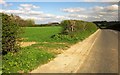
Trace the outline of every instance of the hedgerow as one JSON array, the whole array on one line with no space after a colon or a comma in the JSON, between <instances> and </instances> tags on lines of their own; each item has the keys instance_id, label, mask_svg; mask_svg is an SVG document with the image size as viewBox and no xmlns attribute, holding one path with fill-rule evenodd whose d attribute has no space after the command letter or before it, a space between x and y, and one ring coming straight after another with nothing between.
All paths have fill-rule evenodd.
<instances>
[{"instance_id":1,"label":"hedgerow","mask_svg":"<svg viewBox=\"0 0 120 75\"><path fill-rule=\"evenodd\" d=\"M18 38L19 38L20 29L19 24L17 20L17 17L16 19L14 15L9 15L2 13L1 12L2 16L2 54L4 55L8 53L9 52L17 52L19 49L20 48L18 42L19 42Z\"/></svg>"},{"instance_id":2,"label":"hedgerow","mask_svg":"<svg viewBox=\"0 0 120 75\"><path fill-rule=\"evenodd\" d=\"M80 40L83 40L84 39L97 30L97 27L94 23L90 22L83 21L79 20L65 20L61 22L62 30L62 32L58 34L52 36L50 36L56 40L60 40L63 41L61 40L67 41L76 42Z\"/></svg>"}]
</instances>

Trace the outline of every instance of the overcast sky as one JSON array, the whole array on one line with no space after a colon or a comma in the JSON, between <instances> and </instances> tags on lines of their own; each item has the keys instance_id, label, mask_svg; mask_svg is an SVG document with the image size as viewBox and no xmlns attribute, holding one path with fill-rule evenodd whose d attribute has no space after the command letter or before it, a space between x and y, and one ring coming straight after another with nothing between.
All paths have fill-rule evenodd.
<instances>
[{"instance_id":1,"label":"overcast sky","mask_svg":"<svg viewBox=\"0 0 120 75\"><path fill-rule=\"evenodd\" d=\"M19 15L21 18L26 19L34 19L37 24L53 22L59 22L66 19L73 19L89 21L99 21L97 20L104 21L102 20L113 21L118 20L118 0L106 0L106 2L98 2L104 0L77 0L73 2L73 0L66 0L68 2L65 2L65 0L52 0L48 2L47 2L48 0L45 1L41 0L41 2L37 0L22 0L25 2L21 2L17 0L8 0L10 1L6 0L7 1L0 0L0 6L2 6L2 9L1 7L0 12L4 12L5 13Z\"/></svg>"}]
</instances>

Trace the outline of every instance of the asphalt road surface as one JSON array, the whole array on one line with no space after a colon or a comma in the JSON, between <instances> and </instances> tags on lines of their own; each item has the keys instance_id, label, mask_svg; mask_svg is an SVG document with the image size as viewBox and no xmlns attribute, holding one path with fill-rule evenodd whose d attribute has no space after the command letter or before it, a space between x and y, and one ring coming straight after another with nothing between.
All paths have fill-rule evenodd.
<instances>
[{"instance_id":1,"label":"asphalt road surface","mask_svg":"<svg viewBox=\"0 0 120 75\"><path fill-rule=\"evenodd\" d=\"M91 49L91 50L89 54L82 65L80 67L77 72L80 73L118 73L118 40L119 38L120 39L119 37L118 39L118 33L117 31L106 29L102 29L98 34L96 41Z\"/></svg>"}]
</instances>

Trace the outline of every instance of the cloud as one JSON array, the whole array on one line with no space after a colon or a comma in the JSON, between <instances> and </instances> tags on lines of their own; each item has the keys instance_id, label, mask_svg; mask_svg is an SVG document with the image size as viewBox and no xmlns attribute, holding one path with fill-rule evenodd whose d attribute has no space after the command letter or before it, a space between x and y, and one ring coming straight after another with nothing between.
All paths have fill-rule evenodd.
<instances>
[{"instance_id":1,"label":"cloud","mask_svg":"<svg viewBox=\"0 0 120 75\"><path fill-rule=\"evenodd\" d=\"M9 14L21 14L25 12L18 10L4 10L3 8L2 12Z\"/></svg>"},{"instance_id":2,"label":"cloud","mask_svg":"<svg viewBox=\"0 0 120 75\"><path fill-rule=\"evenodd\" d=\"M101 17L102 20L106 20L110 21L114 20L118 20L118 5L116 4L111 5L102 7L100 7L97 9L96 10L100 10L96 12L95 13L100 17ZM100 8L102 9L99 9ZM94 10L95 10L95 9L94 9Z\"/></svg>"},{"instance_id":3,"label":"cloud","mask_svg":"<svg viewBox=\"0 0 120 75\"><path fill-rule=\"evenodd\" d=\"M6 2L4 0L0 0L0 4L5 4Z\"/></svg>"},{"instance_id":4,"label":"cloud","mask_svg":"<svg viewBox=\"0 0 120 75\"><path fill-rule=\"evenodd\" d=\"M105 8L109 11L117 11L118 10L118 6L119 5L115 4L107 7Z\"/></svg>"},{"instance_id":5,"label":"cloud","mask_svg":"<svg viewBox=\"0 0 120 75\"><path fill-rule=\"evenodd\" d=\"M54 14L44 13L43 11L37 11L33 9L29 9L29 10L27 9L28 7L32 7L36 9L37 7L35 7L33 5L31 6L31 5L20 5L19 9L17 9L15 10L15 9L14 10L9 10L7 9L6 11L5 9L0 9L0 12L3 12L8 14L14 14L20 16L22 19L34 19L37 24L37 22L40 23L41 22L42 23L54 22L55 21L55 22L60 22L61 20L63 20L67 18L65 16L55 15ZM25 7L24 9L21 10L20 7ZM27 13L26 10L28 10ZM27 7L27 8L26 7Z\"/></svg>"},{"instance_id":6,"label":"cloud","mask_svg":"<svg viewBox=\"0 0 120 75\"><path fill-rule=\"evenodd\" d=\"M104 7L100 6L93 7L92 10L95 11L108 11L106 12L111 11L118 11L118 5L116 4L113 5Z\"/></svg>"},{"instance_id":7,"label":"cloud","mask_svg":"<svg viewBox=\"0 0 120 75\"><path fill-rule=\"evenodd\" d=\"M62 9L62 11L72 13L74 13L77 12L75 13L79 12L87 10L84 8L77 7L79 8L68 8Z\"/></svg>"},{"instance_id":8,"label":"cloud","mask_svg":"<svg viewBox=\"0 0 120 75\"><path fill-rule=\"evenodd\" d=\"M30 10L32 11L27 12L27 14L32 15L42 15L44 13L41 11L36 11Z\"/></svg>"},{"instance_id":9,"label":"cloud","mask_svg":"<svg viewBox=\"0 0 120 75\"><path fill-rule=\"evenodd\" d=\"M67 17L58 15L47 14L44 14L40 15L36 15L38 16L32 15L28 16L30 15L24 15L20 16L21 18L26 19L34 19L35 21L35 23L44 23L55 22L59 22L63 20L68 19Z\"/></svg>"},{"instance_id":10,"label":"cloud","mask_svg":"<svg viewBox=\"0 0 120 75\"><path fill-rule=\"evenodd\" d=\"M88 18L88 16L87 15L83 15L75 14L69 14L68 17L73 18Z\"/></svg>"},{"instance_id":11,"label":"cloud","mask_svg":"<svg viewBox=\"0 0 120 75\"><path fill-rule=\"evenodd\" d=\"M112 4L114 5L105 6L103 7L97 6L97 8L95 7L92 9L96 12L92 12L95 14L99 16L100 18L101 16L101 19L110 21L108 20L118 20L118 5L116 4Z\"/></svg>"},{"instance_id":12,"label":"cloud","mask_svg":"<svg viewBox=\"0 0 120 75\"><path fill-rule=\"evenodd\" d=\"M78 10L78 8L80 8L79 6L77 9L77 11L76 8L65 8L66 9L62 12L68 12L68 14L66 16L71 19L76 19L88 21L104 20L110 21L117 20L118 20L118 5L116 4L110 4L112 5L104 6L96 6L88 8L87 9L83 8L84 9L86 9L84 11Z\"/></svg>"},{"instance_id":13,"label":"cloud","mask_svg":"<svg viewBox=\"0 0 120 75\"><path fill-rule=\"evenodd\" d=\"M91 9L94 11L101 11L105 8L101 6L100 6L96 6Z\"/></svg>"},{"instance_id":14,"label":"cloud","mask_svg":"<svg viewBox=\"0 0 120 75\"><path fill-rule=\"evenodd\" d=\"M29 11L33 9L40 8L39 6L36 6L32 4L20 4L19 10L24 11Z\"/></svg>"},{"instance_id":15,"label":"cloud","mask_svg":"<svg viewBox=\"0 0 120 75\"><path fill-rule=\"evenodd\" d=\"M4 9L1 9L0 12L3 12L8 14L12 14L19 15L21 18L21 15L23 19L27 19L32 18L36 19L36 15L43 15L45 14L41 11L36 11L33 9L41 8L32 4L20 4L18 8L19 9L11 9L13 10L6 9L8 10Z\"/></svg>"},{"instance_id":16,"label":"cloud","mask_svg":"<svg viewBox=\"0 0 120 75\"><path fill-rule=\"evenodd\" d=\"M2 0L0 0L0 4L1 4L6 7L8 7L12 5L11 3L7 3L6 1Z\"/></svg>"},{"instance_id":17,"label":"cloud","mask_svg":"<svg viewBox=\"0 0 120 75\"><path fill-rule=\"evenodd\" d=\"M36 6L32 4L20 4L21 7L26 7L24 8L28 7L27 8L29 7L34 8L39 8L39 6Z\"/></svg>"},{"instance_id":18,"label":"cloud","mask_svg":"<svg viewBox=\"0 0 120 75\"><path fill-rule=\"evenodd\" d=\"M41 21L45 23L52 22L56 21L59 22L63 20L73 18L74 17L78 15L73 15L73 16L72 18L72 15L70 16L71 15L67 16L61 15L57 15L45 13L43 11L39 11L33 10L41 7L37 6L36 6L32 4L20 4L18 8L19 9L14 10L16 9L12 10L1 10L2 12L10 14L13 13L11 14L19 15L21 18L26 19L30 19L30 18L35 20L36 22L40 22ZM64 9L64 12L68 12L66 11L69 10L67 11L72 13L75 12L85 11L85 9L81 8L69 8L69 9ZM87 17L85 15L81 15L77 16L80 18Z\"/></svg>"},{"instance_id":19,"label":"cloud","mask_svg":"<svg viewBox=\"0 0 120 75\"><path fill-rule=\"evenodd\" d=\"M115 4L112 4L108 6L97 6L85 8L81 7L67 8L59 9L65 14L59 15L59 14L57 15L48 13L44 13L46 12L39 10L35 10L41 7L31 4L20 4L18 8L19 9L9 10L1 9L0 12L2 12L6 13L11 14L11 13L19 16L24 19L30 19L30 18L35 20L36 23L42 23L55 22L59 22L66 19L75 19L89 21L95 21L99 20L100 21L105 20L110 21L119 19L118 18L118 5L114 3Z\"/></svg>"}]
</instances>

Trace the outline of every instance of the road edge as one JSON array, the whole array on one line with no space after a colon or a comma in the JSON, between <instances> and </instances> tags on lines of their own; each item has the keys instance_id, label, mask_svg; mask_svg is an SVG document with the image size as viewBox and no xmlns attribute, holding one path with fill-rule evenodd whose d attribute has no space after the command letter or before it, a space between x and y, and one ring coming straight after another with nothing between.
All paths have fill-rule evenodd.
<instances>
[{"instance_id":1,"label":"road edge","mask_svg":"<svg viewBox=\"0 0 120 75\"><path fill-rule=\"evenodd\" d=\"M85 56L81 62L80 64L79 62L79 66L75 66L78 67L71 73L77 73L77 72L82 64L85 60L88 55L90 53L91 49L95 43L95 42L97 39L97 37L93 40L93 42L90 47L87 51L87 55L86 53L87 56ZM88 38L92 37L96 35L97 36L97 34L100 30L99 28L98 30L88 37Z\"/></svg>"}]
</instances>

